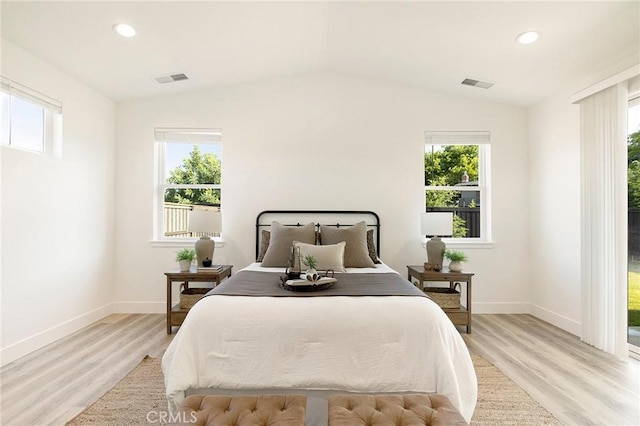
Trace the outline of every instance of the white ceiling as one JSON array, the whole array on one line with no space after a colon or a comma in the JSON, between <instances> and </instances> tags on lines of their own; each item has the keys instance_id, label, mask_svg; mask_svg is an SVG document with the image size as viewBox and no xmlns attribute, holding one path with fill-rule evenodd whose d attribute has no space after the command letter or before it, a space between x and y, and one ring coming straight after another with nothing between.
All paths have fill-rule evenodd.
<instances>
[{"instance_id":1,"label":"white ceiling","mask_svg":"<svg viewBox=\"0 0 640 426\"><path fill-rule=\"evenodd\" d=\"M640 1L606 2L289 2L57 2L3 1L1 5L2 37L68 73L115 100L123 100L172 92L219 86L318 71L334 71L366 76L449 93L524 106L528 106L603 71L618 71L640 61ZM128 22L136 28L138 35L130 39L118 36L110 30L116 22ZM527 30L541 31L541 39L526 47L515 42L515 36ZM185 72L191 80L162 85L154 81L155 76ZM495 82L494 87L488 90L459 85L465 77Z\"/></svg>"}]
</instances>

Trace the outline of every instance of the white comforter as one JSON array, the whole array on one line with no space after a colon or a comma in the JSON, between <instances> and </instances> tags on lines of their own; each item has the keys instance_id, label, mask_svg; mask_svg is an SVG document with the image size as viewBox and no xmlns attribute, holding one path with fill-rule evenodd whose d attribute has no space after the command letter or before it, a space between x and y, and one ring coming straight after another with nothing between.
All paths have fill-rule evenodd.
<instances>
[{"instance_id":1,"label":"white comforter","mask_svg":"<svg viewBox=\"0 0 640 426\"><path fill-rule=\"evenodd\" d=\"M193 307L164 355L162 363L169 406L174 410L184 398L186 390L192 388L334 390L368 393L399 392L440 393L446 395L460 411L467 421L471 419L477 399L477 381L469 353L459 333L439 307L428 298L400 296L384 297L265 297L213 296L202 299ZM375 269L361 269L357 272L392 272L384 264ZM253 265L246 269L275 272L275 268L261 268Z\"/></svg>"}]
</instances>

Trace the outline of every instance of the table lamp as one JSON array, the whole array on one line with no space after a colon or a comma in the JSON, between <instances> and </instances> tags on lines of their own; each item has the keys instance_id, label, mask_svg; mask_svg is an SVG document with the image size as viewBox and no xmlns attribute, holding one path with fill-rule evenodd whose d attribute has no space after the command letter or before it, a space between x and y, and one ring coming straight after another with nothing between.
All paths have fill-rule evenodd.
<instances>
[{"instance_id":1,"label":"table lamp","mask_svg":"<svg viewBox=\"0 0 640 426\"><path fill-rule=\"evenodd\" d=\"M208 234L218 233L221 232L221 214L219 211L197 210L192 210L189 215L188 231L192 233L206 233L196 241L195 246L197 261L197 266L202 267L206 265L202 262L206 262L207 266L211 266L215 247L215 242Z\"/></svg>"},{"instance_id":2,"label":"table lamp","mask_svg":"<svg viewBox=\"0 0 640 426\"><path fill-rule=\"evenodd\" d=\"M427 261L434 270L439 271L442 269L444 253L446 249L446 244L439 238L442 236L453 236L453 212L428 212L422 214L421 221L421 233L431 238L426 242Z\"/></svg>"}]
</instances>

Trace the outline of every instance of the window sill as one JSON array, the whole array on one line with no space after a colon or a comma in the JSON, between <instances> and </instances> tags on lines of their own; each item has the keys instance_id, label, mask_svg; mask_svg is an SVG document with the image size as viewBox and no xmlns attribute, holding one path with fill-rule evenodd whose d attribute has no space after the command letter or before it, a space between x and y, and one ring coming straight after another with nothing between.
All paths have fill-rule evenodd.
<instances>
[{"instance_id":1,"label":"window sill","mask_svg":"<svg viewBox=\"0 0 640 426\"><path fill-rule=\"evenodd\" d=\"M477 241L467 240L459 241L446 238L441 239L445 244L448 249L494 249L495 243L491 241ZM426 240L422 241L422 246L426 249Z\"/></svg>"},{"instance_id":2,"label":"window sill","mask_svg":"<svg viewBox=\"0 0 640 426\"><path fill-rule=\"evenodd\" d=\"M161 240L152 240L149 242L151 247L165 247L178 248L187 246L194 245L197 240L196 238L192 238L188 239L183 239ZM224 247L224 240L220 238L213 238L215 244L215 248Z\"/></svg>"}]
</instances>

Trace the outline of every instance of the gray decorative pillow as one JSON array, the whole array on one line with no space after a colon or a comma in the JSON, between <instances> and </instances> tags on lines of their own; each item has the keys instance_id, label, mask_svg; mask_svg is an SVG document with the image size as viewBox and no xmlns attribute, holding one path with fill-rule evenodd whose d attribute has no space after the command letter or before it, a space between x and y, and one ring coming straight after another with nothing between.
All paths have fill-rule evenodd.
<instances>
[{"instance_id":1,"label":"gray decorative pillow","mask_svg":"<svg viewBox=\"0 0 640 426\"><path fill-rule=\"evenodd\" d=\"M269 246L270 238L270 231L266 230L262 230L261 233L261 240L260 249L258 257L256 261L261 263L263 259Z\"/></svg>"},{"instance_id":2,"label":"gray decorative pillow","mask_svg":"<svg viewBox=\"0 0 640 426\"><path fill-rule=\"evenodd\" d=\"M270 238L269 245L263 258L261 267L286 267L290 257L293 241L298 241L310 244L314 244L316 239L315 224L311 223L303 226L285 226L275 221L271 223L270 234Z\"/></svg>"},{"instance_id":3,"label":"gray decorative pillow","mask_svg":"<svg viewBox=\"0 0 640 426\"><path fill-rule=\"evenodd\" d=\"M367 242L367 224L363 221L355 225L347 228L338 228L326 226L320 226L321 240L323 245L330 244L335 244L345 240L346 244L344 258L344 266L357 268L368 267L374 268L376 266L370 257Z\"/></svg>"}]
</instances>

